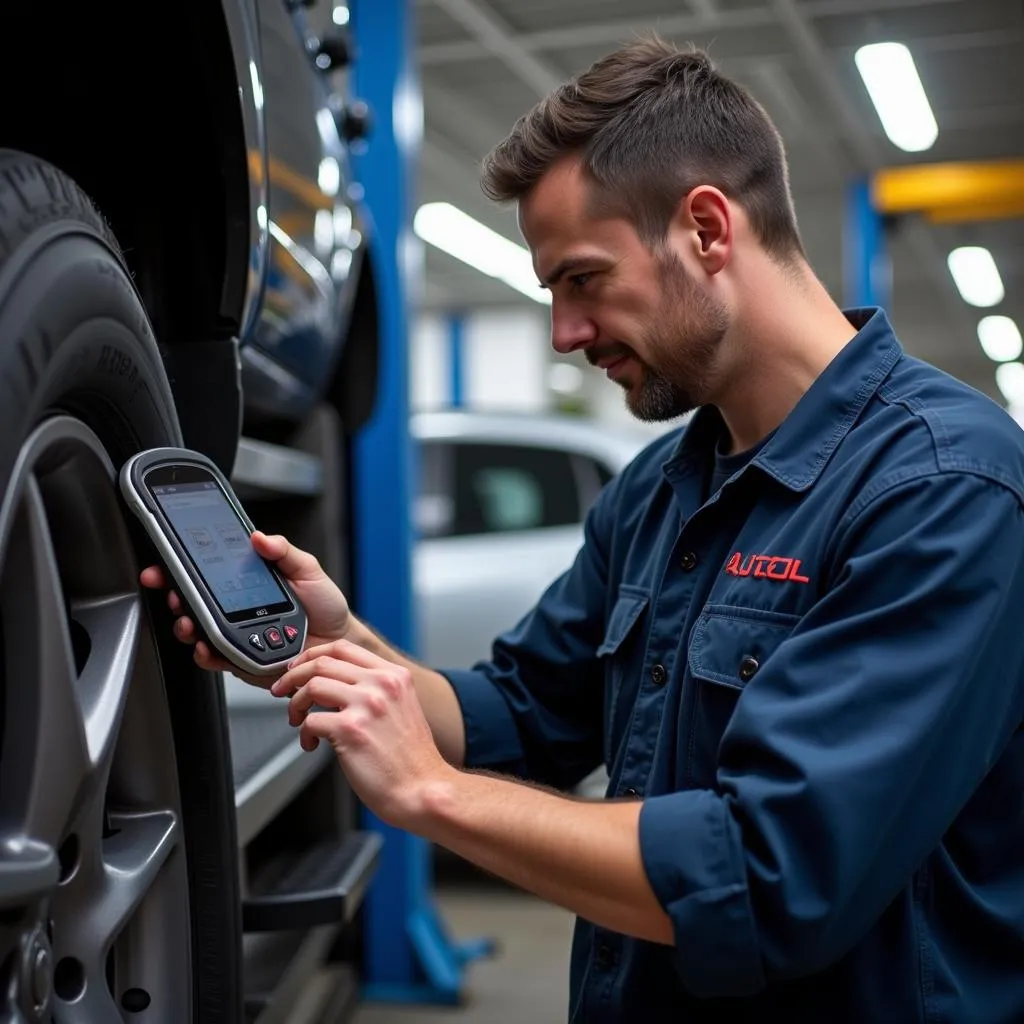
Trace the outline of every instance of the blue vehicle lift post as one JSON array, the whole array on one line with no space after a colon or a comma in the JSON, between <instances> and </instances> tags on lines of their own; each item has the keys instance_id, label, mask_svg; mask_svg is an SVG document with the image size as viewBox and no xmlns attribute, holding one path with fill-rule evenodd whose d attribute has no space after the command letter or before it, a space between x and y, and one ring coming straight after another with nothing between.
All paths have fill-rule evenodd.
<instances>
[{"instance_id":1,"label":"blue vehicle lift post","mask_svg":"<svg viewBox=\"0 0 1024 1024\"><path fill-rule=\"evenodd\" d=\"M422 121L422 104L418 75L412 59L415 49L414 0L351 0L351 24L359 55L354 64L353 93L368 103L374 118L368 143L353 161L371 223L370 243L378 294L380 363L377 401L373 417L356 438L353 453L353 571L359 614L402 650L416 651L411 574L413 534L410 510L416 457L408 429L409 405L408 338L416 243L412 228L412 207ZM432 871L431 846L420 838L388 826L367 811L364 824L384 835L381 863L365 900L364 999L400 1002L459 1003L465 964L492 951L492 943L485 939L453 944L431 899Z\"/></svg>"},{"instance_id":2,"label":"blue vehicle lift post","mask_svg":"<svg viewBox=\"0 0 1024 1024\"><path fill-rule=\"evenodd\" d=\"M847 188L844 228L844 305L848 307L880 306L890 312L891 290L891 271L885 236L884 220L873 204L870 183L867 179L856 179Z\"/></svg>"},{"instance_id":3,"label":"blue vehicle lift post","mask_svg":"<svg viewBox=\"0 0 1024 1024\"><path fill-rule=\"evenodd\" d=\"M452 408L463 408L465 404L465 360L464 356L465 344L465 317L462 313L454 312L447 317L448 335L448 353L450 386L449 403Z\"/></svg>"}]
</instances>

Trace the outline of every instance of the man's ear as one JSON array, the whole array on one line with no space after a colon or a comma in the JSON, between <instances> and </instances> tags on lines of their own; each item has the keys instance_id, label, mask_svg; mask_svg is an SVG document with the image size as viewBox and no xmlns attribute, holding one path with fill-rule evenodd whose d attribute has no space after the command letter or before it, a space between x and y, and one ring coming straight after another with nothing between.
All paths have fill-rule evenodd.
<instances>
[{"instance_id":1,"label":"man's ear","mask_svg":"<svg viewBox=\"0 0 1024 1024\"><path fill-rule=\"evenodd\" d=\"M696 259L708 274L714 274L723 269L730 259L733 242L733 226L732 211L725 195L714 186L702 185L691 190L681 201L674 219L676 232L683 238L692 258Z\"/></svg>"}]
</instances>

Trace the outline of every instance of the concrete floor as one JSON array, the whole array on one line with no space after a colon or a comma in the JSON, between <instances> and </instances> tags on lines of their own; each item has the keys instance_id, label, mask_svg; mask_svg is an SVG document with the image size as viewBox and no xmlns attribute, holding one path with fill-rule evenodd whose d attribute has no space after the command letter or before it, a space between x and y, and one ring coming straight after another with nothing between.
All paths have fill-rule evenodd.
<instances>
[{"instance_id":1,"label":"concrete floor","mask_svg":"<svg viewBox=\"0 0 1024 1024\"><path fill-rule=\"evenodd\" d=\"M352 1024L559 1024L564 1024L567 1017L569 951L573 924L572 915L494 881L450 865L438 873L436 896L438 909L455 939L491 936L500 944L495 958L475 962L467 968L464 1006L455 1007L396 1007L380 1004L366 1004L357 1011Z\"/></svg>"}]
</instances>

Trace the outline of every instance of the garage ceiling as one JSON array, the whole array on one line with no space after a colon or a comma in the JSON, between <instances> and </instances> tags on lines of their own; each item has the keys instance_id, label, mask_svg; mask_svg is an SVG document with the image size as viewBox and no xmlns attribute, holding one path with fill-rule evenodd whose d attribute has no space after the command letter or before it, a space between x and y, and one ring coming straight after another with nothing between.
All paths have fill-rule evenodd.
<instances>
[{"instance_id":1,"label":"garage ceiling","mask_svg":"<svg viewBox=\"0 0 1024 1024\"><path fill-rule=\"evenodd\" d=\"M425 117L419 202L446 200L515 241L520 241L512 211L495 207L479 192L477 162L520 116L552 87L626 40L651 29L682 46L691 43L707 49L722 71L747 85L773 116L787 145L797 214L812 263L832 294L842 301L842 228L845 186L854 176L885 166L948 160L978 160L1024 156L1024 9L1021 0L674 0L418 0L416 11ZM1021 219L939 227L913 217L898 224L890 241L894 281L892 315L906 348L998 398L991 361L982 353L975 330L980 316L992 312L1010 314L1024 330L1024 223ZM886 139L854 64L854 51L865 42L902 41L912 52L940 130L935 146L924 154L905 154ZM428 245L424 305L438 310L479 306L538 306L516 292ZM944 262L951 247L976 243L992 250L1008 295L1000 307L980 310L963 303Z\"/></svg>"}]
</instances>

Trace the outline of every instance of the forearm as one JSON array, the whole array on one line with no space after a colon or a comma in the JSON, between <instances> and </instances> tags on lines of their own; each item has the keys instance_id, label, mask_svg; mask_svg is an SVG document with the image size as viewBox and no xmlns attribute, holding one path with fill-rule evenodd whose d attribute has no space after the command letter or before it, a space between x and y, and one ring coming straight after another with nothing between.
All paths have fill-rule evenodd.
<instances>
[{"instance_id":1,"label":"forearm","mask_svg":"<svg viewBox=\"0 0 1024 1024\"><path fill-rule=\"evenodd\" d=\"M583 801L490 775L455 771L450 776L427 786L411 827L427 839L445 847L514 884L603 927L651 941L672 944L672 926L649 885L641 857L638 833L640 801Z\"/></svg>"},{"instance_id":2,"label":"forearm","mask_svg":"<svg viewBox=\"0 0 1024 1024\"><path fill-rule=\"evenodd\" d=\"M457 767L461 767L465 759L465 728L461 708L451 685L443 675L423 665L390 645L367 625L353 616L348 638L365 649L390 662L401 665L410 671L419 701L431 729L435 743L445 760Z\"/></svg>"}]
</instances>

